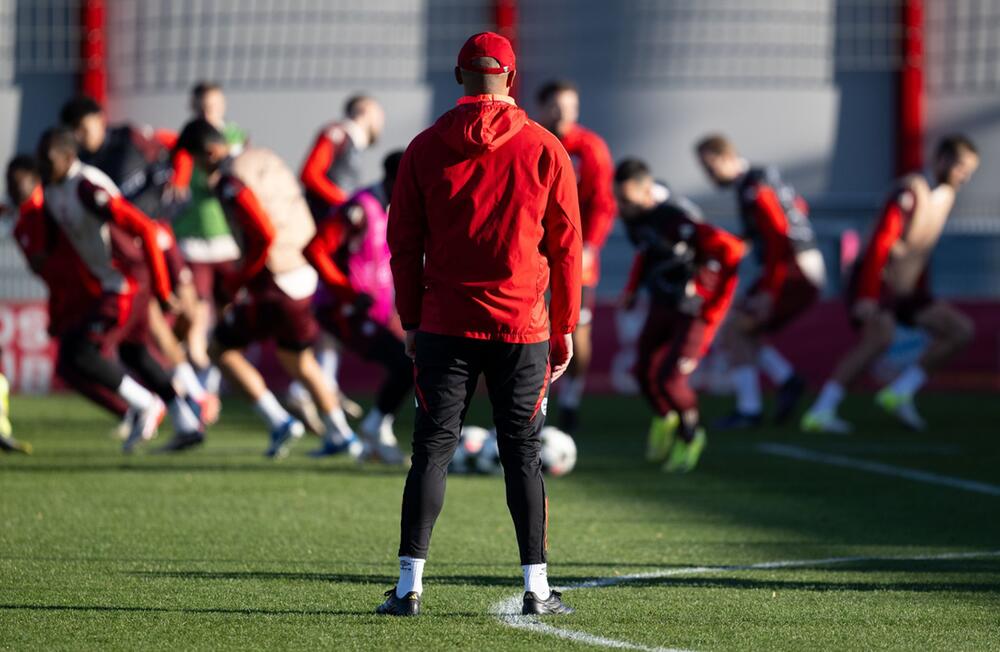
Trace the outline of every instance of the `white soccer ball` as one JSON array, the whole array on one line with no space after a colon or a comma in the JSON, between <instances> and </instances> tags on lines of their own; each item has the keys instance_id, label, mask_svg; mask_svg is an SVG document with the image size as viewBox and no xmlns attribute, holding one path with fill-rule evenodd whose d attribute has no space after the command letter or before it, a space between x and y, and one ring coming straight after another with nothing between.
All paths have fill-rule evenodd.
<instances>
[{"instance_id":1,"label":"white soccer ball","mask_svg":"<svg viewBox=\"0 0 1000 652\"><path fill-rule=\"evenodd\" d=\"M543 471L553 476L561 476L570 473L575 466L577 458L577 451L575 442L570 435L552 426L545 426L540 433L542 443L541 456Z\"/></svg>"},{"instance_id":2,"label":"white soccer ball","mask_svg":"<svg viewBox=\"0 0 1000 652\"><path fill-rule=\"evenodd\" d=\"M476 426L465 426L462 430L459 443L449 467L449 471L455 473L467 473L474 470L476 458L482 449L484 444L490 436L490 431L484 428Z\"/></svg>"},{"instance_id":3,"label":"white soccer ball","mask_svg":"<svg viewBox=\"0 0 1000 652\"><path fill-rule=\"evenodd\" d=\"M495 431L489 431L487 439L485 440L481 449L475 458L475 468L479 473L488 474L498 474L502 472L502 466L500 460L498 445Z\"/></svg>"}]
</instances>

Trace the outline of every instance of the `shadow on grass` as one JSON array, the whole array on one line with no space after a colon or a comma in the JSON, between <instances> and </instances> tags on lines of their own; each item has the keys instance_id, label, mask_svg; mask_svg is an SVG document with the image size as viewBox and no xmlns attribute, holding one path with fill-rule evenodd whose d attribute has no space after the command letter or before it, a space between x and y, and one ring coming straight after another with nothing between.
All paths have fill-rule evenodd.
<instances>
[{"instance_id":1,"label":"shadow on grass","mask_svg":"<svg viewBox=\"0 0 1000 652\"><path fill-rule=\"evenodd\" d=\"M789 591L832 592L893 592L934 593L947 591L969 593L1000 593L1000 583L978 582L868 582L807 581L757 580L743 578L708 578L702 577L682 578L672 577L668 578L631 581L623 585L631 588L668 587L678 587L708 589L753 590L778 592Z\"/></svg>"},{"instance_id":2,"label":"shadow on grass","mask_svg":"<svg viewBox=\"0 0 1000 652\"><path fill-rule=\"evenodd\" d=\"M64 473L71 474L113 472L130 472L155 474L174 473L245 473L250 472L287 473L335 474L365 476L405 476L406 471L400 467L393 467L374 465L329 466L319 461L309 464L290 464L279 462L263 461L259 464L251 463L205 463L189 462L160 464L127 462L110 462L102 464L32 464L14 465L4 468L4 473Z\"/></svg>"},{"instance_id":3,"label":"shadow on grass","mask_svg":"<svg viewBox=\"0 0 1000 652\"><path fill-rule=\"evenodd\" d=\"M123 573L131 576L152 579L164 578L194 580L207 580L284 581L326 582L330 583L394 585L397 579L396 575L356 573L293 572L273 571L139 571ZM425 581L428 585L467 586L488 586L516 588L521 586L519 573L512 572L503 576L469 574L436 576ZM574 584L593 580L593 575L579 576L559 574L557 578L560 583Z\"/></svg>"},{"instance_id":4,"label":"shadow on grass","mask_svg":"<svg viewBox=\"0 0 1000 652\"><path fill-rule=\"evenodd\" d=\"M374 608L363 610L283 609L247 608L182 608L105 605L78 605L0 604L0 611L38 611L61 612L99 612L122 613L161 613L254 616L374 616ZM482 618L483 614L468 612L436 613L434 617L457 618Z\"/></svg>"}]
</instances>

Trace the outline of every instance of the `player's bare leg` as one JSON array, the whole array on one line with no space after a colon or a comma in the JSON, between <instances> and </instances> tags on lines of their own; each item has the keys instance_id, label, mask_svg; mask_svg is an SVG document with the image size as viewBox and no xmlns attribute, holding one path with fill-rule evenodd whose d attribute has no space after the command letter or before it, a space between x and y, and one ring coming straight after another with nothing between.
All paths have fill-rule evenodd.
<instances>
[{"instance_id":1,"label":"player's bare leg","mask_svg":"<svg viewBox=\"0 0 1000 652\"><path fill-rule=\"evenodd\" d=\"M309 394L317 408L323 425L323 445L311 454L315 456L327 456L347 452L352 458L359 459L364 452L364 447L351 428L336 395L327 380L311 349L300 351L286 350L279 348L277 352L279 361L288 374L300 383Z\"/></svg>"},{"instance_id":2,"label":"player's bare leg","mask_svg":"<svg viewBox=\"0 0 1000 652\"><path fill-rule=\"evenodd\" d=\"M560 410L560 429L572 435L579 427L579 409L585 387L586 378L592 358L592 326L589 322L585 324L579 324L573 335L574 354L564 378L560 380L558 398Z\"/></svg>"},{"instance_id":3,"label":"player's bare leg","mask_svg":"<svg viewBox=\"0 0 1000 652\"><path fill-rule=\"evenodd\" d=\"M199 406L201 421L207 425L217 422L219 410L219 402L218 397L206 391L189 361L184 347L169 324L158 302L149 302L149 328L156 345L168 360L172 369L172 381L178 393L191 399Z\"/></svg>"},{"instance_id":4,"label":"player's bare leg","mask_svg":"<svg viewBox=\"0 0 1000 652\"><path fill-rule=\"evenodd\" d=\"M923 430L926 424L915 408L913 398L926 381L929 374L936 370L969 344L974 334L974 325L969 318L944 302L936 302L915 315L915 324L930 335L931 341L920 360L906 368L889 384L876 395L876 402L908 427L915 430Z\"/></svg>"},{"instance_id":5,"label":"player's bare leg","mask_svg":"<svg viewBox=\"0 0 1000 652\"><path fill-rule=\"evenodd\" d=\"M862 321L860 339L858 343L841 358L830 379L824 385L817 400L804 416L801 423L802 429L808 431L822 431L840 434L846 434L852 430L851 425L837 417L837 411L847 390L892 343L895 331L895 319L888 311L878 310Z\"/></svg>"},{"instance_id":6,"label":"player's bare leg","mask_svg":"<svg viewBox=\"0 0 1000 652\"><path fill-rule=\"evenodd\" d=\"M270 457L280 457L285 455L291 441L300 438L304 433L304 425L287 412L267 386L260 372L247 360L242 351L235 349L223 349L217 342L213 342L209 351L214 361L226 376L253 401L255 409L269 425L271 443L266 453Z\"/></svg>"}]
</instances>

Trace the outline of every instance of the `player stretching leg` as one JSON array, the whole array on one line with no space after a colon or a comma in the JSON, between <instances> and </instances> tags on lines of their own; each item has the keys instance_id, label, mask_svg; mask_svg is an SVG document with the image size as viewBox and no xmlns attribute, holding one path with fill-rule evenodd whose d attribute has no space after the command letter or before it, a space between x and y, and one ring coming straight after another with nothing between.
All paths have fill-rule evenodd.
<instances>
[{"instance_id":1,"label":"player stretching leg","mask_svg":"<svg viewBox=\"0 0 1000 652\"><path fill-rule=\"evenodd\" d=\"M388 205L402 153L397 151L387 156L383 163L384 177L381 182L354 194L348 202L319 222L316 235L303 253L318 271L323 282L314 302L314 311L321 326L348 349L386 368L386 377L377 395L374 408L361 421L360 432L373 455L389 464L402 464L404 460L392 428L395 415L413 385L412 362L405 352L402 329L394 308L394 292L386 234ZM317 454L328 452L325 446Z\"/></svg>"},{"instance_id":2,"label":"player stretching leg","mask_svg":"<svg viewBox=\"0 0 1000 652\"><path fill-rule=\"evenodd\" d=\"M707 175L718 187L735 187L743 229L743 238L752 242L753 253L763 270L722 330L722 338L734 368L731 373L737 400L736 410L717 425L722 428L742 428L758 426L762 421L763 409L759 373L763 371L779 389L774 417L775 423L782 423L792 414L805 389L804 381L795 372L792 366L766 339L802 315L817 300L825 283L825 268L808 216L808 206L790 185L783 181L775 167L753 167L739 155L732 143L721 135L711 135L698 142L696 152Z\"/></svg>"},{"instance_id":3,"label":"player stretching leg","mask_svg":"<svg viewBox=\"0 0 1000 652\"><path fill-rule=\"evenodd\" d=\"M628 158L617 166L614 177L619 213L637 253L623 299L626 306L634 304L636 290L641 284L651 295L651 306L639 340L635 374L642 392L656 413L651 426L647 454L649 461L664 462L664 471L687 472L695 467L707 442L706 434L700 423L696 394L689 385L689 378L710 345L717 327L729 307L737 280L737 269L745 247L739 239L718 228L702 223L696 207L685 199L672 197L665 187L657 186L645 162Z\"/></svg>"},{"instance_id":4,"label":"player stretching leg","mask_svg":"<svg viewBox=\"0 0 1000 652\"><path fill-rule=\"evenodd\" d=\"M579 95L575 85L566 81L551 81L541 87L537 95L540 123L558 137L570 156L576 173L583 240L583 291L581 315L577 328L573 335L574 354L567 372L559 385L560 428L571 434L577 430L579 408L591 359L591 330L600 265L600 251L612 229L616 210L612 187L614 167L609 149L601 137L579 125Z\"/></svg>"},{"instance_id":5,"label":"player stretching leg","mask_svg":"<svg viewBox=\"0 0 1000 652\"><path fill-rule=\"evenodd\" d=\"M168 447L177 450L200 444L204 437L196 403L188 397L178 395L169 375L149 354L151 341L148 326L150 291L163 303L169 305L174 301L163 255L156 241L156 224L121 196L114 184L100 171L79 161L76 155L76 143L72 132L65 128L53 128L44 133L37 148L44 185L44 211L50 215L100 285L101 293L88 318L74 331L62 338L59 365L118 393L136 413L135 424L123 448L129 452L142 440L150 438L166 406L175 429L175 438ZM132 277L120 254L128 246L135 247L136 240L141 242L151 282L145 283ZM155 396L124 373L117 363L101 354L111 350L155 392ZM84 290L82 277L75 286Z\"/></svg>"},{"instance_id":6,"label":"player stretching leg","mask_svg":"<svg viewBox=\"0 0 1000 652\"><path fill-rule=\"evenodd\" d=\"M973 322L949 304L933 297L929 285L929 261L953 206L958 190L969 181L979 164L979 156L973 143L963 135L945 137L938 145L933 158L933 181L915 173L898 181L886 204L864 251L853 271L848 294L848 302L851 319L860 332L859 343L842 358L814 404L801 420L803 430L842 433L851 431L851 425L837 416L837 411L846 391L892 342L897 324L917 326L930 336L931 342L919 361L905 369L876 395L876 403L911 429L922 430L926 424L916 410L912 400L929 376L968 344L973 336Z\"/></svg>"},{"instance_id":7,"label":"player stretching leg","mask_svg":"<svg viewBox=\"0 0 1000 652\"><path fill-rule=\"evenodd\" d=\"M267 387L262 376L241 353L251 342L273 338L277 345L278 359L289 375L307 388L322 413L327 444L359 458L364 448L351 429L310 348L319 330L310 308L318 276L301 252L315 234L315 225L293 174L273 152L259 148L245 148L234 158L224 137L212 124L202 119L189 122L182 133L178 144L192 154L196 167L202 169L242 244L242 268L230 292L245 289L227 309L215 331L210 349L217 363L251 399L271 429L271 443L266 454L274 458L286 454L288 443L304 434L303 424L289 415Z\"/></svg>"}]
</instances>

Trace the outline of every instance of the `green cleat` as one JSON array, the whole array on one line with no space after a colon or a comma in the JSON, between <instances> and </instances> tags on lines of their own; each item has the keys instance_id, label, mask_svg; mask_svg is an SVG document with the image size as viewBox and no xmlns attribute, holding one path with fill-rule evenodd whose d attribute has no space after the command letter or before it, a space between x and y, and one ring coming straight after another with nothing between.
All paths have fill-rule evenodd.
<instances>
[{"instance_id":1,"label":"green cleat","mask_svg":"<svg viewBox=\"0 0 1000 652\"><path fill-rule=\"evenodd\" d=\"M926 427L926 423L916 410L912 396L895 392L891 388L887 387L877 393L875 397L876 404L907 427L915 431L923 431Z\"/></svg>"},{"instance_id":2,"label":"green cleat","mask_svg":"<svg viewBox=\"0 0 1000 652\"><path fill-rule=\"evenodd\" d=\"M703 428L698 428L695 433L694 438L688 442L679 437L671 449L669 458L663 466L664 471L672 473L687 473L695 468L707 443L707 436Z\"/></svg>"},{"instance_id":3,"label":"green cleat","mask_svg":"<svg viewBox=\"0 0 1000 652\"><path fill-rule=\"evenodd\" d=\"M648 435L646 458L648 462L662 463L668 456L675 439L677 428L679 424L679 418L676 412L669 412L665 417L656 417L652 419Z\"/></svg>"},{"instance_id":4,"label":"green cleat","mask_svg":"<svg viewBox=\"0 0 1000 652\"><path fill-rule=\"evenodd\" d=\"M800 422L800 429L804 432L846 435L851 433L853 429L850 423L839 418L834 411L827 410L819 411L811 409L804 414Z\"/></svg>"}]
</instances>

